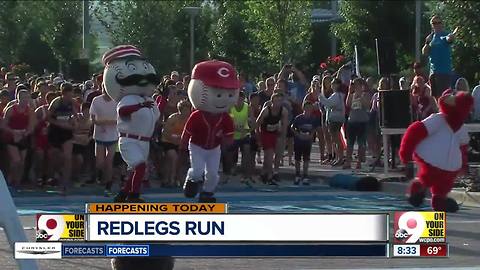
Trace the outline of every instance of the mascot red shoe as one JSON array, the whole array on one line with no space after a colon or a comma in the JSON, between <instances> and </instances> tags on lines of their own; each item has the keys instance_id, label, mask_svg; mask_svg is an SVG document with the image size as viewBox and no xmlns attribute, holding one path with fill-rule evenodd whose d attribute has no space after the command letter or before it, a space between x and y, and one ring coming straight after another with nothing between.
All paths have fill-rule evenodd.
<instances>
[{"instance_id":1,"label":"mascot red shoe","mask_svg":"<svg viewBox=\"0 0 480 270\"><path fill-rule=\"evenodd\" d=\"M467 168L467 150L469 138L464 122L468 117L473 105L473 99L471 95L465 92L454 93L450 90L446 90L439 99L440 112L432 115L422 121L418 121L410 125L402 139L399 155L404 165L414 159L418 166L418 179L412 181L409 190L409 203L416 207L422 204L425 197L426 189L430 188L432 196L431 205L434 210L439 211L455 212L459 209L456 200L446 197L453 187L456 177Z\"/></svg>"}]
</instances>

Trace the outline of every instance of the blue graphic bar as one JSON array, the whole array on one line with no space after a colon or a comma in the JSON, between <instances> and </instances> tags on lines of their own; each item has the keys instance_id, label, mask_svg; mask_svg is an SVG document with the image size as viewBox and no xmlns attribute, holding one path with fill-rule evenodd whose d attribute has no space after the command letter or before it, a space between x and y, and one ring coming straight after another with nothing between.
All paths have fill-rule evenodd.
<instances>
[{"instance_id":1,"label":"blue graphic bar","mask_svg":"<svg viewBox=\"0 0 480 270\"><path fill-rule=\"evenodd\" d=\"M301 244L297 245L261 244L243 244L203 245L188 245L178 244L174 245L156 244L150 244L150 257L172 256L175 257L308 257L331 256L343 256L347 257L356 256L371 256L388 257L388 244L360 244L356 245L340 244L336 245L332 244Z\"/></svg>"},{"instance_id":2,"label":"blue graphic bar","mask_svg":"<svg viewBox=\"0 0 480 270\"><path fill-rule=\"evenodd\" d=\"M350 257L361 256L388 257L388 244L220 244L216 245L192 244L127 244L83 245L62 243L62 257L161 257L165 256L180 257L316 257L327 256Z\"/></svg>"},{"instance_id":3,"label":"blue graphic bar","mask_svg":"<svg viewBox=\"0 0 480 270\"><path fill-rule=\"evenodd\" d=\"M70 244L63 244L62 247L62 257L104 257L105 255L105 245L92 245Z\"/></svg>"}]
</instances>

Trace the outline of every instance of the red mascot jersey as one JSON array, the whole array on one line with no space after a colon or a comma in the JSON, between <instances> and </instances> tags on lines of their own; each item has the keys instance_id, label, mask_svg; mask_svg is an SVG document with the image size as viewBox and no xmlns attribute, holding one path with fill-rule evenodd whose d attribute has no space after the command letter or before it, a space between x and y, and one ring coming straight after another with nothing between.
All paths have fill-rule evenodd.
<instances>
[{"instance_id":1,"label":"red mascot jersey","mask_svg":"<svg viewBox=\"0 0 480 270\"><path fill-rule=\"evenodd\" d=\"M221 144L223 138L228 137L233 137L234 131L234 122L228 113L214 114L202 111L196 110L190 116L185 126L183 138L185 135L190 137L190 142L205 149L211 149L215 148Z\"/></svg>"}]
</instances>

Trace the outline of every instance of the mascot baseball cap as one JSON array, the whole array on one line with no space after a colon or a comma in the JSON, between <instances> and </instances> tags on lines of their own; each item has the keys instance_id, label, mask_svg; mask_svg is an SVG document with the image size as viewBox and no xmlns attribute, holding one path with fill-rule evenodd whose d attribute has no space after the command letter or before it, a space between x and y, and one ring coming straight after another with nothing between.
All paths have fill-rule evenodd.
<instances>
[{"instance_id":1,"label":"mascot baseball cap","mask_svg":"<svg viewBox=\"0 0 480 270\"><path fill-rule=\"evenodd\" d=\"M110 62L113 60L120 58L125 58L123 57L131 56L143 58L143 57L139 49L132 45L120 45L115 47L104 53L103 57L102 58L102 62L105 66Z\"/></svg>"},{"instance_id":2,"label":"mascot baseball cap","mask_svg":"<svg viewBox=\"0 0 480 270\"><path fill-rule=\"evenodd\" d=\"M230 89L234 90L240 88L240 83L237 77L237 73L234 67L230 64L226 62L215 60L209 60L196 64L192 72L192 79L200 80L207 86L215 88Z\"/></svg>"}]
</instances>

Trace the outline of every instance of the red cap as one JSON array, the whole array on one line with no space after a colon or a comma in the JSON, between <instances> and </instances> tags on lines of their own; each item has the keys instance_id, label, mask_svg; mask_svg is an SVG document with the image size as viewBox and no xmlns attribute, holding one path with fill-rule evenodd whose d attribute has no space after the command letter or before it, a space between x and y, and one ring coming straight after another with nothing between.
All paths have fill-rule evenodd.
<instances>
[{"instance_id":1,"label":"red cap","mask_svg":"<svg viewBox=\"0 0 480 270\"><path fill-rule=\"evenodd\" d=\"M230 64L226 62L215 60L210 60L196 64L192 72L192 79L196 79L201 81L207 86L215 88L230 89L234 90L240 88L240 83L237 77L237 73L234 67Z\"/></svg>"}]
</instances>

